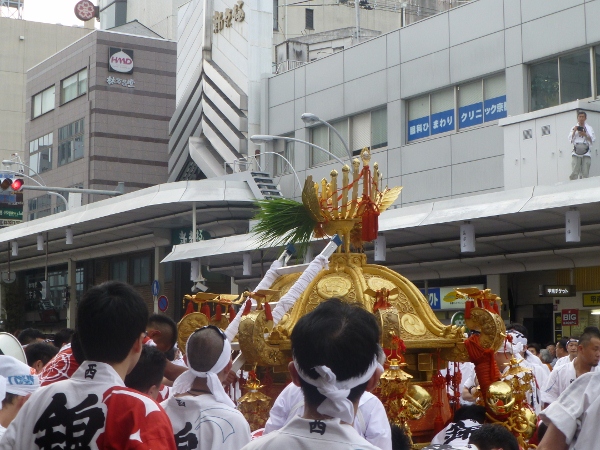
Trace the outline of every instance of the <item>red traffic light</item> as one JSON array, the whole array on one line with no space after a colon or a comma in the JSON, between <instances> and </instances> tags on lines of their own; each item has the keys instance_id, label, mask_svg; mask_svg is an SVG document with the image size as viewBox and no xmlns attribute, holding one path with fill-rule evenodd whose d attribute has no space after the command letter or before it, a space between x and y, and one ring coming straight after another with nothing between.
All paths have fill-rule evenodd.
<instances>
[{"instance_id":1,"label":"red traffic light","mask_svg":"<svg viewBox=\"0 0 600 450\"><path fill-rule=\"evenodd\" d=\"M19 192L22 188L24 184L24 180L19 178L18 178L14 180L11 185L11 189L16 192Z\"/></svg>"}]
</instances>

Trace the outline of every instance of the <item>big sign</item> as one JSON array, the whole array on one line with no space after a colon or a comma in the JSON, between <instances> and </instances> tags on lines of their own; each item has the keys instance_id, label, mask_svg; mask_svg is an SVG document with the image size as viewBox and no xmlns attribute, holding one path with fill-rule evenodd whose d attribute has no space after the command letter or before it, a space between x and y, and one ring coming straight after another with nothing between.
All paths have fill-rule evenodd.
<instances>
[{"instance_id":1,"label":"big sign","mask_svg":"<svg viewBox=\"0 0 600 450\"><path fill-rule=\"evenodd\" d=\"M567 326L578 325L578 309L563 309L562 312L562 324L563 326Z\"/></svg>"}]
</instances>

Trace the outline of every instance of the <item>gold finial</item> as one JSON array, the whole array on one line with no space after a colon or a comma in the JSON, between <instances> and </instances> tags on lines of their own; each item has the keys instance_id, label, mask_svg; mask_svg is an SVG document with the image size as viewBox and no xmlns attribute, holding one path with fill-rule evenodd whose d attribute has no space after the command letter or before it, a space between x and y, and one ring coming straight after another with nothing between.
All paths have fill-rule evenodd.
<instances>
[{"instance_id":1,"label":"gold finial","mask_svg":"<svg viewBox=\"0 0 600 450\"><path fill-rule=\"evenodd\" d=\"M363 166L368 166L370 162L371 158L371 154L369 149L368 147L364 147L361 152L361 155L360 155L363 162Z\"/></svg>"}]
</instances>

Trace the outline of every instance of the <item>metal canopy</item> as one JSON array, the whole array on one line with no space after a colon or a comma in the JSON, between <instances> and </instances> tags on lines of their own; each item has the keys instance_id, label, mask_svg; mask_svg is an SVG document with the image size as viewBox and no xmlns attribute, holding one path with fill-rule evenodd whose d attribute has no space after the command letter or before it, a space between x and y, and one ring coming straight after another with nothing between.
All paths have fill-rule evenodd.
<instances>
[{"instance_id":1,"label":"metal canopy","mask_svg":"<svg viewBox=\"0 0 600 450\"><path fill-rule=\"evenodd\" d=\"M162 246L171 245L171 228L192 227L192 205L195 201L197 212L197 227L208 232L215 237L244 233L248 228L248 222L255 212L254 202L256 198L246 181L207 180L167 183L140 190L117 197L92 203L57 214L1 229L0 231L0 263L2 270L6 270L10 241L16 240L19 245L18 257L11 257L11 271L15 271L44 266L45 252L37 250L37 234L42 233L45 238L48 232L49 265L63 263L69 259L82 260ZM73 245L66 245L65 235L67 227L71 227L74 235Z\"/></svg>"},{"instance_id":2,"label":"metal canopy","mask_svg":"<svg viewBox=\"0 0 600 450\"><path fill-rule=\"evenodd\" d=\"M406 207L387 211L380 216L379 229L387 237L387 260L384 264L412 279L448 278L461 276L493 274L597 265L600 259L600 177L563 183L551 186L539 186L485 194ZM211 271L224 273L242 279L242 253L250 251L253 257L256 277L259 271L260 251L253 249L253 235L247 235L176 246L163 261L173 261L203 258L203 264L210 265ZM581 215L581 243L565 243L565 212L576 206ZM477 238L476 253L461 253L459 245L459 226L466 221L474 223ZM264 250L263 265L278 256L279 250ZM372 262L372 246L367 246L366 253ZM325 244L314 242L315 252Z\"/></svg>"}]
</instances>

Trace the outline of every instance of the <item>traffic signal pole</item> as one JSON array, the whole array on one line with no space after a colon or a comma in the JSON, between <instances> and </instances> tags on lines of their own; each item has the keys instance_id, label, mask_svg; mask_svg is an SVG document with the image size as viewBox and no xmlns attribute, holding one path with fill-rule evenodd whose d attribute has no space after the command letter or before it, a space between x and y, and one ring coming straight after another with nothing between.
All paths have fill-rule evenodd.
<instances>
[{"instance_id":1,"label":"traffic signal pole","mask_svg":"<svg viewBox=\"0 0 600 450\"><path fill-rule=\"evenodd\" d=\"M72 188L59 187L43 186L36 186L24 185L20 188L23 190L46 191L88 194L92 194L112 196L116 196L124 194L124 182L119 182L116 190L113 191L109 190L104 190Z\"/></svg>"}]
</instances>

